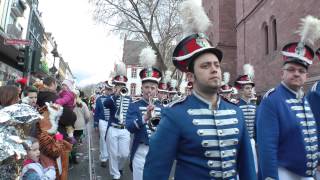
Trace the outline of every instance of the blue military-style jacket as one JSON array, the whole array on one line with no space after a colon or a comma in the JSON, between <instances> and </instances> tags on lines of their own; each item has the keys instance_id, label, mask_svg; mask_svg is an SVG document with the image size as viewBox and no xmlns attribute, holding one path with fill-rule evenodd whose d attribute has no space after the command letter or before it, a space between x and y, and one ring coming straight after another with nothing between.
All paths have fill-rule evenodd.
<instances>
[{"instance_id":1,"label":"blue military-style jacket","mask_svg":"<svg viewBox=\"0 0 320 180\"><path fill-rule=\"evenodd\" d=\"M318 162L318 145L317 128L320 124L316 122L307 100L301 93L296 93L288 88L283 82L279 86L267 93L259 106L257 113L257 141L259 146L258 151L260 169L260 178L264 180L265 178L274 179L279 179L278 174L278 168L281 167L286 169L293 173L303 177L311 177L315 175L316 169Z\"/></svg>"},{"instance_id":2,"label":"blue military-style jacket","mask_svg":"<svg viewBox=\"0 0 320 180\"><path fill-rule=\"evenodd\" d=\"M109 97L111 96L103 95L99 97L96 100L96 106L94 114L94 127L98 127L98 124L100 119L103 120L108 121L110 117L110 110L109 108L105 108L103 103L104 103L105 100Z\"/></svg>"},{"instance_id":3,"label":"blue military-style jacket","mask_svg":"<svg viewBox=\"0 0 320 180\"><path fill-rule=\"evenodd\" d=\"M250 139L251 138L255 138L256 135L255 130L256 122L255 124L256 114L256 105L252 103L246 101L240 98L239 102L238 103L239 108L243 111L244 117L246 124Z\"/></svg>"},{"instance_id":4,"label":"blue military-style jacket","mask_svg":"<svg viewBox=\"0 0 320 180\"><path fill-rule=\"evenodd\" d=\"M136 151L140 143L141 144L142 143L146 145L149 145L149 138L153 132L149 125L144 122L143 117L143 116L146 112L146 108L149 104L146 100L142 99L141 99L135 102L131 103L130 103L126 118L126 127L128 131L134 134L133 142L131 150L130 159L132 161L134 157ZM156 116L160 116L162 106L161 106L159 101L157 101L153 104L156 106L154 110Z\"/></svg>"},{"instance_id":5,"label":"blue military-style jacket","mask_svg":"<svg viewBox=\"0 0 320 180\"><path fill-rule=\"evenodd\" d=\"M121 97L122 96L112 95L114 96L109 96L104 102L104 107L110 109L110 117L108 125L108 127L115 125L119 126L123 126L125 125L126 115L128 108L129 105L131 101L131 99L129 96L125 96ZM122 98L123 98L122 103L122 112L123 118L122 123L119 119L120 115L120 103Z\"/></svg>"},{"instance_id":6,"label":"blue military-style jacket","mask_svg":"<svg viewBox=\"0 0 320 180\"><path fill-rule=\"evenodd\" d=\"M315 118L317 122L320 122L320 81L319 81L315 83L308 94L307 97L309 103ZM320 129L318 129L318 132L320 132ZM320 139L319 137L318 139Z\"/></svg>"},{"instance_id":7,"label":"blue military-style jacket","mask_svg":"<svg viewBox=\"0 0 320 180\"><path fill-rule=\"evenodd\" d=\"M169 107L163 109L161 113L161 120L156 132L150 138L149 150L144 167L144 180L167 180L174 160L177 161L175 172L175 180L217 180L224 179L229 180L236 179L238 174L241 180L255 180L256 178L253 155L248 134L241 109L235 105L225 101L220 98L218 102L218 108L213 111L211 103L201 97L194 92L193 94L177 101L172 103Z\"/></svg>"}]
</instances>

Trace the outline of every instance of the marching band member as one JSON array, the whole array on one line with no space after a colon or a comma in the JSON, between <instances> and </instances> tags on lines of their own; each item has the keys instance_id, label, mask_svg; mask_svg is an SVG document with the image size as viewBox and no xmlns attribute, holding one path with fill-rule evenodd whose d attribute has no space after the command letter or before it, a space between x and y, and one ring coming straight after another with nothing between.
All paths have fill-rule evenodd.
<instances>
[{"instance_id":1,"label":"marching band member","mask_svg":"<svg viewBox=\"0 0 320 180\"><path fill-rule=\"evenodd\" d=\"M230 73L229 72L225 72L224 74L223 72L223 80L222 85L219 90L219 94L224 98L229 101L231 100L231 96L233 91L233 89L231 85L229 85L230 75Z\"/></svg>"},{"instance_id":2,"label":"marching band member","mask_svg":"<svg viewBox=\"0 0 320 180\"><path fill-rule=\"evenodd\" d=\"M319 122L320 122L320 110L319 106L320 98L320 81L317 81L312 87L307 96L308 101L310 105L312 111L314 115L316 121ZM317 48L316 54L318 58L319 61L320 59L320 47L318 50ZM319 167L317 170L316 176L319 180L320 178L320 174Z\"/></svg>"},{"instance_id":3,"label":"marching band member","mask_svg":"<svg viewBox=\"0 0 320 180\"><path fill-rule=\"evenodd\" d=\"M168 103L168 97L167 93L168 95L167 83L163 81L160 81L158 85L158 92L157 96L158 100L163 104L161 105L166 105ZM166 100L167 102L165 102Z\"/></svg>"},{"instance_id":4,"label":"marching band member","mask_svg":"<svg viewBox=\"0 0 320 180\"><path fill-rule=\"evenodd\" d=\"M257 161L257 157L255 145L255 140L256 134L255 130L256 122L255 124L256 118L256 104L255 104L250 101L252 97L253 91L253 89L255 85L253 81L254 74L254 70L252 65L248 64L243 65L244 71L244 75L240 75L235 82L235 87L238 91L240 95L240 96L239 100L237 104L243 112L245 121L246 123L252 147L256 170L258 166Z\"/></svg>"},{"instance_id":5,"label":"marching band member","mask_svg":"<svg viewBox=\"0 0 320 180\"><path fill-rule=\"evenodd\" d=\"M193 84L191 81L188 81L187 86L187 90L186 94L187 96L192 94Z\"/></svg>"},{"instance_id":6,"label":"marching band member","mask_svg":"<svg viewBox=\"0 0 320 180\"><path fill-rule=\"evenodd\" d=\"M320 121L320 110L319 106L320 98L320 81L317 81L312 87L307 97L310 104L312 110L315 117L315 119ZM316 54L319 60L320 60L320 47L316 52Z\"/></svg>"},{"instance_id":7,"label":"marching band member","mask_svg":"<svg viewBox=\"0 0 320 180\"><path fill-rule=\"evenodd\" d=\"M307 16L303 21L302 25L299 31L301 37L300 41L287 44L282 50L282 54L284 61L282 69L282 81L275 89L271 89L264 97L258 109L257 116L257 139L258 147L260 179L299 180L314 180L318 163L319 153L319 139L318 141L319 120L316 121L305 96L302 90L307 78L308 67L311 65L314 58L314 51L305 43L315 41L314 37L320 37L320 32L317 30L320 26L320 21L312 16Z\"/></svg>"},{"instance_id":8,"label":"marching band member","mask_svg":"<svg viewBox=\"0 0 320 180\"><path fill-rule=\"evenodd\" d=\"M142 99L139 100L130 104L128 110L126 122L126 126L129 131L134 134L133 142L130 157L130 161L132 165L133 175L133 180L143 180L143 170L145 162L145 158L147 153L149 149L149 138L156 128L150 121L155 120L155 118L159 118L155 121L158 121L160 117L161 106L159 101L155 101L157 91L159 82L161 78L161 72L157 69L151 66L156 62L156 57L155 53L150 47L146 47L148 48L143 49L140 55L140 62L145 68L140 71L139 75L141 79L142 83Z\"/></svg>"},{"instance_id":9,"label":"marching band member","mask_svg":"<svg viewBox=\"0 0 320 180\"><path fill-rule=\"evenodd\" d=\"M168 94L168 85L167 85L169 81L169 80L171 77L171 71L166 71L165 74L164 78L163 76L162 78L158 85L158 99L161 103L164 107L165 106L169 103Z\"/></svg>"},{"instance_id":10,"label":"marching band member","mask_svg":"<svg viewBox=\"0 0 320 180\"><path fill-rule=\"evenodd\" d=\"M239 174L240 180L249 180L256 179L255 171L251 147L242 112L237 106L222 99L217 94L218 90L221 85L221 72L220 63L222 59L222 52L218 49L212 46L208 39L202 32L206 31L206 27L188 36L178 43L173 53L173 63L181 72L187 72L193 83L193 91L192 95L181 98L173 102L161 112L161 120L156 132L151 136L149 144L149 149L144 168L144 180L167 180L174 160L176 160L175 176L174 180L197 180L220 179L236 179ZM189 19L187 20L193 24L192 29L203 27L202 21L210 22L200 6L190 1L185 1L182 5L182 10L185 14L181 16ZM194 13L197 17L188 17Z\"/></svg>"},{"instance_id":11,"label":"marching band member","mask_svg":"<svg viewBox=\"0 0 320 180\"><path fill-rule=\"evenodd\" d=\"M171 79L171 80L168 84L168 97L169 101L174 101L177 96L178 92L178 88L176 87L177 85L177 80L173 79Z\"/></svg>"},{"instance_id":12,"label":"marching band member","mask_svg":"<svg viewBox=\"0 0 320 180\"><path fill-rule=\"evenodd\" d=\"M94 126L95 130L99 132L100 137L99 141L100 157L101 167L105 167L107 166L108 154L106 139L105 140L108 124L108 122L110 118L110 109L104 107L104 101L112 95L113 93L114 84L111 83L113 82L107 81L105 83L105 87L104 94L97 98L95 107L96 107L94 115Z\"/></svg>"},{"instance_id":13,"label":"marching band member","mask_svg":"<svg viewBox=\"0 0 320 180\"><path fill-rule=\"evenodd\" d=\"M125 127L126 114L130 101L131 103L131 97L127 96L128 90L126 87L126 83L128 80L126 76L126 69L124 64L116 64L116 75L113 80L113 82L115 85L115 94L111 96L104 101L104 107L110 110L110 116L106 138L108 154L109 154L109 167L110 173L114 180L119 179L121 177L125 163L129 155L130 137L130 133Z\"/></svg>"}]
</instances>

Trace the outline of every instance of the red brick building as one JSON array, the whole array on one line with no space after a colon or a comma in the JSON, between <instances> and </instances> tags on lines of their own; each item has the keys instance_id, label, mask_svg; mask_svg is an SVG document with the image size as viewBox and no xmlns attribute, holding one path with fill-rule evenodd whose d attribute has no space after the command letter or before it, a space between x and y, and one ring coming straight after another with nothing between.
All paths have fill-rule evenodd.
<instances>
[{"instance_id":1,"label":"red brick building","mask_svg":"<svg viewBox=\"0 0 320 180\"><path fill-rule=\"evenodd\" d=\"M209 37L213 44L223 51L224 55L223 59L222 64L223 71L230 72L231 76L231 80L236 78L237 61L237 34L235 30L236 14L235 4L235 0L203 0L202 2L205 10L212 23L207 33Z\"/></svg>"},{"instance_id":2,"label":"red brick building","mask_svg":"<svg viewBox=\"0 0 320 180\"><path fill-rule=\"evenodd\" d=\"M226 55L222 66L224 69L233 73L241 74L243 64L248 63L252 64L255 68L255 73L256 89L258 94L262 94L269 89L273 87L281 81L281 73L280 69L282 65L282 59L280 52L283 46L289 42L298 41L300 37L295 33L299 27L300 19L310 14L316 17L320 17L320 0L301 1L295 0L207 0L203 0L203 4L210 19L213 21L213 25L208 33L211 39ZM310 67L307 88L315 81L320 79L320 62L316 57L314 64ZM320 40L311 47L315 49L320 47ZM233 79L237 75L232 75Z\"/></svg>"}]
</instances>

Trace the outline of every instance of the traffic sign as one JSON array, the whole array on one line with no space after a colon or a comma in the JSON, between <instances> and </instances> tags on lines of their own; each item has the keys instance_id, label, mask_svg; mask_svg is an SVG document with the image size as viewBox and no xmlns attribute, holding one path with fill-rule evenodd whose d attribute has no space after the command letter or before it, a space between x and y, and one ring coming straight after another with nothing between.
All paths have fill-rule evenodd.
<instances>
[{"instance_id":1,"label":"traffic sign","mask_svg":"<svg viewBox=\"0 0 320 180\"><path fill-rule=\"evenodd\" d=\"M5 39L4 44L7 45L25 45L27 46L31 44L31 41L30 40L18 39Z\"/></svg>"}]
</instances>

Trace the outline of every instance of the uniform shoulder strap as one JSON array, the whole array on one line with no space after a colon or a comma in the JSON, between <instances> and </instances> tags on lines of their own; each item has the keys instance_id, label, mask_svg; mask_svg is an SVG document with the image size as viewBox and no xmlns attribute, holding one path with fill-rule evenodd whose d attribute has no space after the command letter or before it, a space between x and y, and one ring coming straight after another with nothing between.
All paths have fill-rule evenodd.
<instances>
[{"instance_id":1,"label":"uniform shoulder strap","mask_svg":"<svg viewBox=\"0 0 320 180\"><path fill-rule=\"evenodd\" d=\"M239 105L236 103L240 102L235 99L233 99L225 98L225 97L220 95L220 98L229 103L236 105Z\"/></svg>"},{"instance_id":2,"label":"uniform shoulder strap","mask_svg":"<svg viewBox=\"0 0 320 180\"><path fill-rule=\"evenodd\" d=\"M133 100L132 98L132 103L135 103L140 101L142 99L140 98L134 98Z\"/></svg>"},{"instance_id":3,"label":"uniform shoulder strap","mask_svg":"<svg viewBox=\"0 0 320 180\"><path fill-rule=\"evenodd\" d=\"M167 107L172 107L177 104L184 102L187 98L187 96L183 96L183 97L177 99L169 103Z\"/></svg>"},{"instance_id":4,"label":"uniform shoulder strap","mask_svg":"<svg viewBox=\"0 0 320 180\"><path fill-rule=\"evenodd\" d=\"M270 93L271 95L274 91L275 93L275 88L271 88L273 89L268 90L264 96L263 95L263 99L264 99L270 96Z\"/></svg>"},{"instance_id":5,"label":"uniform shoulder strap","mask_svg":"<svg viewBox=\"0 0 320 180\"><path fill-rule=\"evenodd\" d=\"M311 92L315 92L317 88L318 84L319 86L319 81L317 82L312 86L311 91Z\"/></svg>"}]
</instances>

